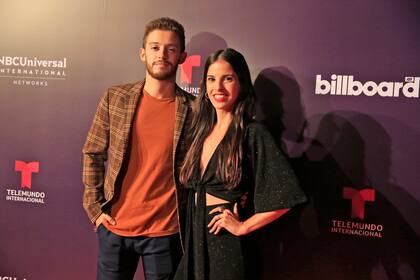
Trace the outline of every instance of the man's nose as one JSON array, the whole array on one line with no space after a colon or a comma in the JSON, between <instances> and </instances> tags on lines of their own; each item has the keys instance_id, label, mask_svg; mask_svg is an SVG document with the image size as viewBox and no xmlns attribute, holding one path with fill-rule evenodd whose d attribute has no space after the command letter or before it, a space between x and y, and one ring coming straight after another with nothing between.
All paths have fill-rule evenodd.
<instances>
[{"instance_id":1,"label":"man's nose","mask_svg":"<svg viewBox=\"0 0 420 280\"><path fill-rule=\"evenodd\" d=\"M168 51L166 47L161 47L159 50L158 54L159 58L167 58Z\"/></svg>"}]
</instances>

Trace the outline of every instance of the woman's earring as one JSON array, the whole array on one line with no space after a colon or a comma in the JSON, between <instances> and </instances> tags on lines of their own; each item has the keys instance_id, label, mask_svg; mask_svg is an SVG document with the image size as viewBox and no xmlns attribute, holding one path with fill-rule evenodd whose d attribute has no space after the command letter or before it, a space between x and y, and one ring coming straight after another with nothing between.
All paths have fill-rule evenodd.
<instances>
[{"instance_id":1,"label":"woman's earring","mask_svg":"<svg viewBox=\"0 0 420 280\"><path fill-rule=\"evenodd\" d=\"M205 96L208 100L209 98L207 91L206 93L205 91Z\"/></svg>"}]
</instances>

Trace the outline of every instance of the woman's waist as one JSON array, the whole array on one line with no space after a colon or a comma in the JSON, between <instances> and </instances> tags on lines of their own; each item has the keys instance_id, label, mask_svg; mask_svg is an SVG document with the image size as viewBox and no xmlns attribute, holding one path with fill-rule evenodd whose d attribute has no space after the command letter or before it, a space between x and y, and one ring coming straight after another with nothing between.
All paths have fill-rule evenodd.
<instances>
[{"instance_id":1,"label":"woman's waist","mask_svg":"<svg viewBox=\"0 0 420 280\"><path fill-rule=\"evenodd\" d=\"M223 204L232 204L236 202L235 200L231 201L231 197L221 197L208 193L206 193L206 205L209 206Z\"/></svg>"},{"instance_id":2,"label":"woman's waist","mask_svg":"<svg viewBox=\"0 0 420 280\"><path fill-rule=\"evenodd\" d=\"M200 185L189 186L190 190L194 192L195 199L197 203L197 201L205 198L206 205L211 205L227 203L234 203L239 201L242 196L243 196L244 192L238 188L232 189L227 189L225 185L210 185L204 184Z\"/></svg>"}]
</instances>

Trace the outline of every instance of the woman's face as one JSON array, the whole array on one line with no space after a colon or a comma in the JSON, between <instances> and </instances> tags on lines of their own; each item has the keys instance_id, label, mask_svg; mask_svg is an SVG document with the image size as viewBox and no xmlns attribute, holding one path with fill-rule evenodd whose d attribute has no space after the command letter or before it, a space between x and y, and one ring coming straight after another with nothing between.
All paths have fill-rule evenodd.
<instances>
[{"instance_id":1,"label":"woman's face","mask_svg":"<svg viewBox=\"0 0 420 280\"><path fill-rule=\"evenodd\" d=\"M232 112L240 91L240 85L238 77L229 63L221 59L219 59L210 65L207 72L206 81L206 87L208 96L213 106L217 110L221 110L229 112Z\"/></svg>"}]
</instances>

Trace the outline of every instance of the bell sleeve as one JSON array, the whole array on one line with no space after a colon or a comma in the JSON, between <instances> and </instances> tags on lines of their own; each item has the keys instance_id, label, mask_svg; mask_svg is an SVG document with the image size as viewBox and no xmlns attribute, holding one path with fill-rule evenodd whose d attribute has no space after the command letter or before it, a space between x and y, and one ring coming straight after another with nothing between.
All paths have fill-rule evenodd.
<instances>
[{"instance_id":1,"label":"bell sleeve","mask_svg":"<svg viewBox=\"0 0 420 280\"><path fill-rule=\"evenodd\" d=\"M251 166L254 179L254 202L255 212L265 212L283 209L290 208L298 204L304 203L307 199L305 195L299 186L298 181L294 173L283 154L275 143L273 138L269 131L261 124L255 122L248 125L246 138Z\"/></svg>"}]
</instances>

